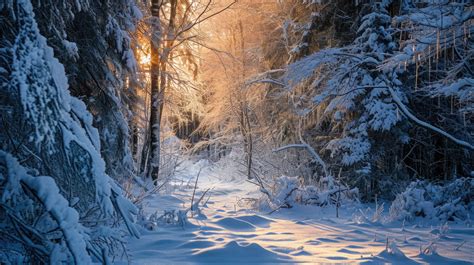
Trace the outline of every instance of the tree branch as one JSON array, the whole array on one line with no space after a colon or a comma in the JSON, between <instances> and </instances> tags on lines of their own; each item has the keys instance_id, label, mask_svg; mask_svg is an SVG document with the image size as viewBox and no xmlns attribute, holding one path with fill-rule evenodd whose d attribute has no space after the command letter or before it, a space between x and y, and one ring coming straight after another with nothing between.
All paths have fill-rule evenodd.
<instances>
[{"instance_id":1,"label":"tree branch","mask_svg":"<svg viewBox=\"0 0 474 265\"><path fill-rule=\"evenodd\" d=\"M391 87L387 86L387 88L389 91L395 103L405 116L420 126L428 129L438 133L442 135L455 143L468 149L472 151L474 151L474 146L471 144L465 141L458 139L445 131L419 119L411 113L407 107L403 104L398 96Z\"/></svg>"}]
</instances>

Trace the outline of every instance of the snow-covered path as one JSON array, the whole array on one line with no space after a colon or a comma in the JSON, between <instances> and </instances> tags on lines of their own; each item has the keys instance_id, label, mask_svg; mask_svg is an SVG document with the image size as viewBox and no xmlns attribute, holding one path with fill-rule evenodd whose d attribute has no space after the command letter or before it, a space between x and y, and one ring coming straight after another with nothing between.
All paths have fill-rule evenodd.
<instances>
[{"instance_id":1,"label":"snow-covered path","mask_svg":"<svg viewBox=\"0 0 474 265\"><path fill-rule=\"evenodd\" d=\"M355 209L344 209L341 218L336 218L333 209L323 209L316 207L296 207L269 215L252 210L240 199L259 196L255 186L241 179L209 170L203 170L199 179L197 197L207 188L211 188L209 200L201 215L192 217L184 228L180 226L160 226L151 231L142 228L142 237L129 242L132 264L197 264L209 263L222 264L237 263L241 264L260 263L372 263L378 264L385 262L404 264L428 263L433 264L471 264L474 259L474 229L462 227L451 228L449 232L440 237L436 234L439 229L427 227L389 227L378 225L353 223L351 216ZM157 195L147 199L146 213L151 214L156 211L160 214L167 209L184 209L190 206L194 181L189 185L179 185L172 196ZM406 256L384 253L387 239L396 244ZM419 255L420 247L425 248L435 241L438 254L432 255ZM183 177L192 180L198 171L192 167Z\"/></svg>"}]
</instances>

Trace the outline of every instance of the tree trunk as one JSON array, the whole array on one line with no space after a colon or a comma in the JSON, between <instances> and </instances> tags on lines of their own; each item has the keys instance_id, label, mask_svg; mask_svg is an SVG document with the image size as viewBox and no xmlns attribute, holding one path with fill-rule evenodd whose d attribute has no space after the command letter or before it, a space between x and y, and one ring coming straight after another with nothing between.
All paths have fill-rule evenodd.
<instances>
[{"instance_id":1,"label":"tree trunk","mask_svg":"<svg viewBox=\"0 0 474 265\"><path fill-rule=\"evenodd\" d=\"M149 177L156 181L158 173L159 167L160 132L160 117L158 112L160 108L160 89L159 85L160 67L160 59L159 48L161 36L160 17L161 0L152 0L151 10L151 14L154 19L153 22L153 32L150 45L151 53L151 65L150 69L151 85L151 99L150 114L149 127L148 129L150 138L149 139L149 159L147 159L145 153L143 158L147 161L146 163L145 174Z\"/></svg>"},{"instance_id":2,"label":"tree trunk","mask_svg":"<svg viewBox=\"0 0 474 265\"><path fill-rule=\"evenodd\" d=\"M249 114L249 110L247 96L246 92L242 92L241 103L241 125L243 129L242 131L243 133L246 156L247 176L248 179L252 179L252 165L253 143L252 133ZM242 58L241 65L242 83L245 82L246 76L246 67L245 38L243 25L242 20L239 20L239 25L238 25L240 36L240 46L241 60Z\"/></svg>"},{"instance_id":3,"label":"tree trunk","mask_svg":"<svg viewBox=\"0 0 474 265\"><path fill-rule=\"evenodd\" d=\"M248 111L248 109L247 107L244 113L246 122L247 130L247 177L248 179L252 179L252 171L251 173L252 165L253 145L252 129L251 128L250 119Z\"/></svg>"},{"instance_id":4,"label":"tree trunk","mask_svg":"<svg viewBox=\"0 0 474 265\"><path fill-rule=\"evenodd\" d=\"M150 176L156 184L156 180L158 179L160 167L161 144L160 140L163 111L165 99L165 93L167 82L166 67L175 38L175 21L177 13L177 0L170 0L170 12L169 23L167 31L166 39L162 46L163 48L162 54L160 54L158 48L161 43L157 44L156 42L152 43L151 56L151 91L152 97L151 106L150 125L151 139L150 154L148 176ZM153 0L152 5L152 16L159 19L159 12L160 8L153 8L157 4L162 1Z\"/></svg>"}]
</instances>

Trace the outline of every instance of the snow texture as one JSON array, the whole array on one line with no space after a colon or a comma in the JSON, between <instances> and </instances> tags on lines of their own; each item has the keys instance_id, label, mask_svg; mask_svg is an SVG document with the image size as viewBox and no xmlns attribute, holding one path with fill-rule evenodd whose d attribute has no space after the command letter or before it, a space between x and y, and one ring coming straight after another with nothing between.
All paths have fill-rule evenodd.
<instances>
[{"instance_id":1,"label":"snow texture","mask_svg":"<svg viewBox=\"0 0 474 265\"><path fill-rule=\"evenodd\" d=\"M156 223L150 229L142 228L142 238L129 241L133 263L148 264L164 263L221 264L241 264L242 262L252 264L313 263L412 264L469 264L474 250L472 244L461 244L464 240L471 241L474 234L473 229L462 224L451 224L444 237L434 242L431 226L422 225L420 221L412 227L406 227L400 223L363 222L359 223L353 222L351 216L362 208L369 207L369 212L375 212L373 206L353 204L340 206L340 218L335 218L335 208L331 206L325 207L295 204L291 209L283 208L271 214L266 211L251 208L253 199L257 199L261 194L256 186L244 180L236 169L235 162L225 158L214 166L202 160L198 162L186 161L182 166L182 170L173 183L175 189L171 194L153 195L147 198L143 210L145 215L160 215L164 212L183 210L189 207L193 186L185 184L193 181L199 169L206 165L201 173L198 188L198 195L209 187L214 187L210 192L210 200L202 208L202 215L188 216L188 222L185 227ZM299 187L298 179L286 177L285 186L280 190L283 197L295 185ZM420 254L420 245L422 249L436 249L436 254ZM330 179L325 179L324 183L329 186L334 185ZM384 216L388 212L382 212L379 216ZM458 250L452 251L459 246Z\"/></svg>"}]
</instances>

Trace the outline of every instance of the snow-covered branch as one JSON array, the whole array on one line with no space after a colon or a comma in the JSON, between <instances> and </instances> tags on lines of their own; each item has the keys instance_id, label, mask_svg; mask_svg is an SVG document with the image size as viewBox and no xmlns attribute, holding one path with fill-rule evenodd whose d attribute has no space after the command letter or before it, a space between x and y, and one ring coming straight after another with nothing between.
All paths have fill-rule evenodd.
<instances>
[{"instance_id":1,"label":"snow-covered branch","mask_svg":"<svg viewBox=\"0 0 474 265\"><path fill-rule=\"evenodd\" d=\"M326 164L317 153L314 149L313 147L306 143L303 143L299 144L291 144L284 146L278 148L273 150L273 152L280 152L289 149L298 148L302 149L306 149L317 162L321 165L326 176L329 175Z\"/></svg>"},{"instance_id":2,"label":"snow-covered branch","mask_svg":"<svg viewBox=\"0 0 474 265\"><path fill-rule=\"evenodd\" d=\"M459 145L469 149L472 151L474 150L474 146L471 144L465 141L459 139L450 134L445 131L430 124L419 119L410 112L408 108L404 105L398 96L395 92L391 87L387 86L388 89L395 103L405 116L417 124L423 127L438 133L449 139L455 143Z\"/></svg>"}]
</instances>

